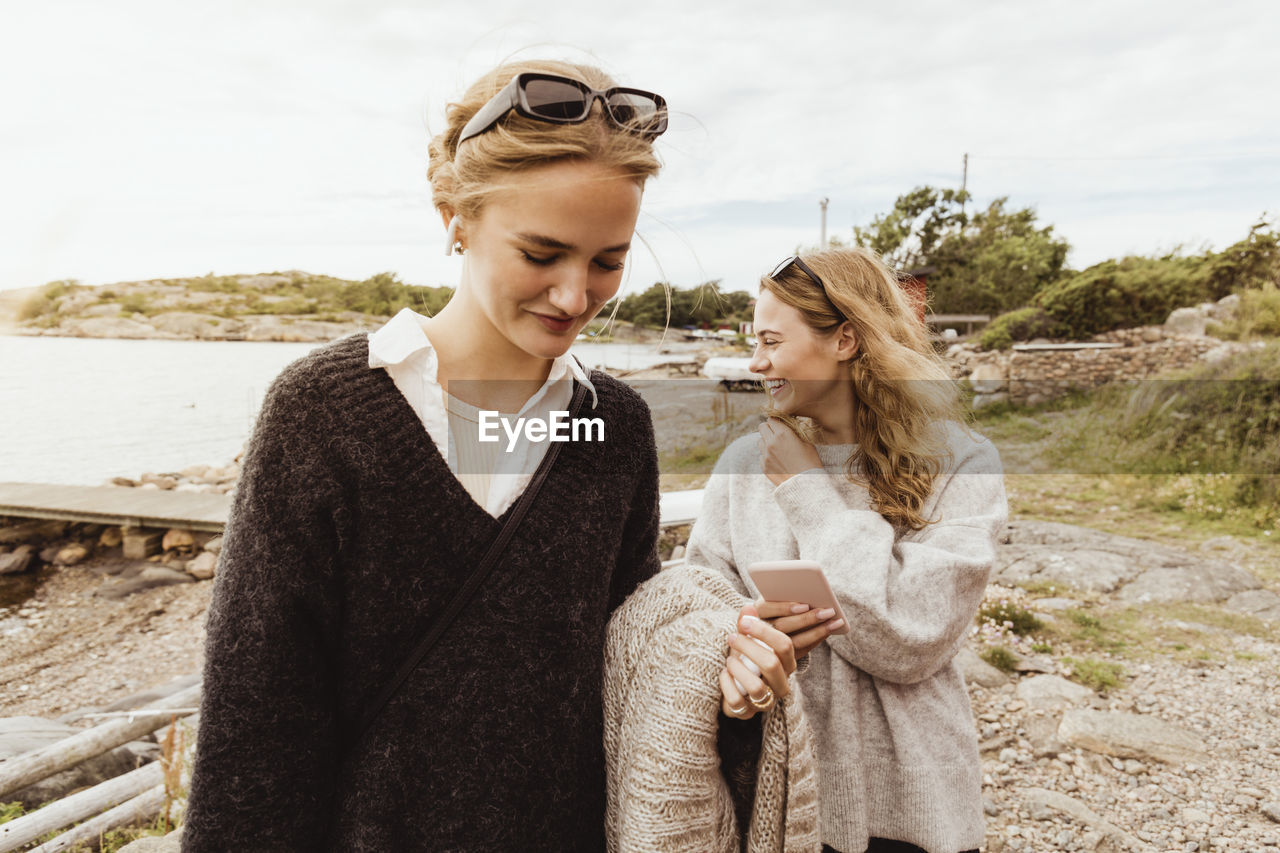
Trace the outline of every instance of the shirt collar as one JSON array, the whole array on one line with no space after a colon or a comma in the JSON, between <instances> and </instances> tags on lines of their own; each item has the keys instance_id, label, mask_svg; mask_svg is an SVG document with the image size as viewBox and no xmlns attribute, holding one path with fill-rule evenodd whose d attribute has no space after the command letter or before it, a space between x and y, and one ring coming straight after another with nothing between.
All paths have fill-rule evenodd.
<instances>
[{"instance_id":1,"label":"shirt collar","mask_svg":"<svg viewBox=\"0 0 1280 853\"><path fill-rule=\"evenodd\" d=\"M410 308L403 308L390 320L380 328L369 335L369 368L376 368L399 364L420 352L426 351L428 361L424 368L429 378L434 382L438 364L432 344L423 330L420 322L427 318ZM593 410L599 404L596 390L583 366L571 353L567 352L553 360L547 382L544 387L569 375L583 385L591 393Z\"/></svg>"}]
</instances>

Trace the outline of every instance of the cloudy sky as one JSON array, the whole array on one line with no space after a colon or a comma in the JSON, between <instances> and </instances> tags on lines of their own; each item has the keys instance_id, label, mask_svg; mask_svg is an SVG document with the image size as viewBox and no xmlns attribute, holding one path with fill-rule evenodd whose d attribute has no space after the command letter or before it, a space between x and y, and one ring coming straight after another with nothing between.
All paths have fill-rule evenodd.
<instances>
[{"instance_id":1,"label":"cloudy sky","mask_svg":"<svg viewBox=\"0 0 1280 853\"><path fill-rule=\"evenodd\" d=\"M630 288L641 289L660 277L682 286L716 278L742 290L798 244L818 241L820 197L829 197L828 232L845 237L916 185L960 186L963 154L970 154L968 184L980 205L1000 195L1035 210L1071 242L1077 268L1116 255L1229 245L1264 212L1280 213L1279 7L1273 0L1124 2L758 2L742 0L547 3L362 0L221 0L217 3L47 1L5 4L0 59L0 290L70 277L92 284L130 279L297 269L359 279L389 269L414 284L453 284L461 261L442 256L443 230L430 205L425 173L427 139L443 125L443 106L479 74L513 54L595 61L624 83L664 93L676 113L659 145L666 170L648 189L639 229L649 246L632 259Z\"/></svg>"}]
</instances>

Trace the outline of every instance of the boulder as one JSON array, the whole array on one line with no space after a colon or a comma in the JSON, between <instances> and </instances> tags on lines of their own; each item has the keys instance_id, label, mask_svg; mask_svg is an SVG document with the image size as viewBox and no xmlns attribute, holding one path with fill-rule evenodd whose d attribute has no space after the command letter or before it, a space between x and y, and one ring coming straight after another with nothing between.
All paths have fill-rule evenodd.
<instances>
[{"instance_id":1,"label":"boulder","mask_svg":"<svg viewBox=\"0 0 1280 853\"><path fill-rule=\"evenodd\" d=\"M1110 756L1175 764L1188 763L1202 764L1208 760L1208 751L1203 741L1193 733L1149 715L1085 709L1066 711L1059 729L1059 738L1066 744Z\"/></svg>"},{"instance_id":2,"label":"boulder","mask_svg":"<svg viewBox=\"0 0 1280 853\"><path fill-rule=\"evenodd\" d=\"M1228 609L1257 617L1269 621L1280 621L1280 595L1265 589L1253 589L1239 592L1233 595L1223 605Z\"/></svg>"},{"instance_id":3,"label":"boulder","mask_svg":"<svg viewBox=\"0 0 1280 853\"><path fill-rule=\"evenodd\" d=\"M963 647L956 656L956 660L960 667L964 679L967 684L976 684L988 688L997 688L1009 682L1009 677L1004 673L983 660L971 648Z\"/></svg>"},{"instance_id":4,"label":"boulder","mask_svg":"<svg viewBox=\"0 0 1280 853\"><path fill-rule=\"evenodd\" d=\"M1123 600L1135 603L1174 601L1222 601L1242 591L1261 587L1259 580L1230 561L1210 553L1195 553L1171 546L1063 523L1019 520L1008 524L997 548L992 580L1009 586L1031 581L1052 582L1086 591L1117 594Z\"/></svg>"},{"instance_id":5,"label":"boulder","mask_svg":"<svg viewBox=\"0 0 1280 853\"><path fill-rule=\"evenodd\" d=\"M80 764L6 796L6 800L20 801L29 809L63 797L78 789L94 785L135 769L138 763L134 752L126 745ZM32 716L0 717L0 761L45 747L83 731L64 723Z\"/></svg>"},{"instance_id":6,"label":"boulder","mask_svg":"<svg viewBox=\"0 0 1280 853\"><path fill-rule=\"evenodd\" d=\"M1016 689L1016 696L1024 701L1033 709L1051 710L1081 706L1087 703L1094 695L1091 689L1056 675L1044 674L1027 678L1019 682Z\"/></svg>"},{"instance_id":7,"label":"boulder","mask_svg":"<svg viewBox=\"0 0 1280 853\"><path fill-rule=\"evenodd\" d=\"M80 543L74 543L58 550L52 561L55 565L64 566L72 566L84 560L90 555L91 551L90 547Z\"/></svg>"},{"instance_id":8,"label":"boulder","mask_svg":"<svg viewBox=\"0 0 1280 853\"><path fill-rule=\"evenodd\" d=\"M1082 825L1090 828L1125 849L1149 849L1144 844L1115 825L1107 821L1079 800L1062 793L1047 789L1033 787L1027 789L1023 795L1023 802L1033 820L1051 820L1055 812L1067 815Z\"/></svg>"},{"instance_id":9,"label":"boulder","mask_svg":"<svg viewBox=\"0 0 1280 853\"><path fill-rule=\"evenodd\" d=\"M1177 335L1204 336L1207 323L1207 313L1201 307L1185 307L1176 309L1171 313L1164 325L1166 332Z\"/></svg>"},{"instance_id":10,"label":"boulder","mask_svg":"<svg viewBox=\"0 0 1280 853\"><path fill-rule=\"evenodd\" d=\"M1148 326L1141 329L1141 337L1144 342L1149 343L1153 343L1162 340L1164 336L1163 331L1160 326Z\"/></svg>"},{"instance_id":11,"label":"boulder","mask_svg":"<svg viewBox=\"0 0 1280 853\"><path fill-rule=\"evenodd\" d=\"M121 546L123 542L123 534L121 528L117 527L108 527L102 531L97 542L100 548L113 548Z\"/></svg>"},{"instance_id":12,"label":"boulder","mask_svg":"<svg viewBox=\"0 0 1280 853\"><path fill-rule=\"evenodd\" d=\"M1203 603L1222 601L1246 590L1256 589L1259 585L1257 578L1244 569L1217 560L1204 560L1200 564L1181 567L1151 569L1129 583L1117 594L1120 600L1132 603L1172 602L1185 601Z\"/></svg>"},{"instance_id":13,"label":"boulder","mask_svg":"<svg viewBox=\"0 0 1280 853\"><path fill-rule=\"evenodd\" d=\"M38 567L39 563L35 548L31 545L22 545L10 553L0 555L0 575L15 574L25 572Z\"/></svg>"},{"instance_id":14,"label":"boulder","mask_svg":"<svg viewBox=\"0 0 1280 853\"><path fill-rule=\"evenodd\" d=\"M981 395L993 393L1007 389L1007 373L999 364L989 363L980 365L973 370L969 377L970 382L976 392Z\"/></svg>"},{"instance_id":15,"label":"boulder","mask_svg":"<svg viewBox=\"0 0 1280 853\"><path fill-rule=\"evenodd\" d=\"M220 552L223 540L221 535L216 535L203 544L203 549L206 551L216 555Z\"/></svg>"},{"instance_id":16,"label":"boulder","mask_svg":"<svg viewBox=\"0 0 1280 853\"><path fill-rule=\"evenodd\" d=\"M183 529L171 528L164 534L161 545L161 550L166 551L182 549L194 549L196 545L195 539L191 531Z\"/></svg>"},{"instance_id":17,"label":"boulder","mask_svg":"<svg viewBox=\"0 0 1280 853\"><path fill-rule=\"evenodd\" d=\"M207 580L213 578L216 570L217 555L204 550L186 565L186 572L198 580Z\"/></svg>"}]
</instances>

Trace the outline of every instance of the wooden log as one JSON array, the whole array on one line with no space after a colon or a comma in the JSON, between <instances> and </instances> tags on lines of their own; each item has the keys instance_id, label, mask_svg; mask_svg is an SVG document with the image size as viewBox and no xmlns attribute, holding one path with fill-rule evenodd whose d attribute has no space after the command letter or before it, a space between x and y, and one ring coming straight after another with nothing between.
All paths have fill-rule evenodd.
<instances>
[{"instance_id":1,"label":"wooden log","mask_svg":"<svg viewBox=\"0 0 1280 853\"><path fill-rule=\"evenodd\" d=\"M165 727L173 715L166 708L188 708L199 704L200 685L195 685L164 700L137 711L135 718L115 721L91 728L40 749L29 752L0 763L0 800L9 794L114 748Z\"/></svg>"},{"instance_id":2,"label":"wooden log","mask_svg":"<svg viewBox=\"0 0 1280 853\"><path fill-rule=\"evenodd\" d=\"M8 853L26 845L46 834L83 819L96 815L106 809L133 798L157 785L163 785L163 769L160 762L153 762L137 769L45 806L24 816L0 825L0 853Z\"/></svg>"},{"instance_id":3,"label":"wooden log","mask_svg":"<svg viewBox=\"0 0 1280 853\"><path fill-rule=\"evenodd\" d=\"M31 849L26 853L60 853L77 845L96 842L101 834L116 828L151 821L163 810L166 793L163 783L73 828L40 846Z\"/></svg>"}]
</instances>

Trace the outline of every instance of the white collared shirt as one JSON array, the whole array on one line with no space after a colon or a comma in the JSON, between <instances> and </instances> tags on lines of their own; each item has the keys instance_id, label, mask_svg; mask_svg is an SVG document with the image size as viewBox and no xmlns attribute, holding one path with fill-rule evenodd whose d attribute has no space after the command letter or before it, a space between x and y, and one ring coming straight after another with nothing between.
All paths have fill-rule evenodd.
<instances>
[{"instance_id":1,"label":"white collared shirt","mask_svg":"<svg viewBox=\"0 0 1280 853\"><path fill-rule=\"evenodd\" d=\"M405 307L378 330L369 334L369 367L385 369L456 476L458 455L450 435L445 391L437 381L438 357L421 324L427 318ZM507 438L503 433L501 452L483 506L492 516L498 517L517 500L532 479L549 446L547 442L520 440L510 452L505 452ZM572 380L576 379L591 392L593 409L597 402L595 390L585 371L575 358L567 352L553 360L547 380L540 389L525 402L516 417L550 420L550 412L568 410L572 397ZM468 478L460 478L466 487Z\"/></svg>"}]
</instances>

